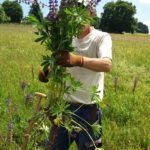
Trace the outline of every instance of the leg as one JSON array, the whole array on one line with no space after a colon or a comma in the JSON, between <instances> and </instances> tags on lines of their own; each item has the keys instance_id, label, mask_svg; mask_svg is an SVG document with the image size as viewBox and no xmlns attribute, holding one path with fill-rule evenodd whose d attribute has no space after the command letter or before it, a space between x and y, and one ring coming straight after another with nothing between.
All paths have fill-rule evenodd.
<instances>
[{"instance_id":1,"label":"leg","mask_svg":"<svg viewBox=\"0 0 150 150\"><path fill-rule=\"evenodd\" d=\"M59 129L58 127L57 135L55 139L54 143L50 149L51 150L68 150L69 148L70 143L68 142L70 142L69 139L68 133L66 129L64 127L60 127Z\"/></svg>"},{"instance_id":2,"label":"leg","mask_svg":"<svg viewBox=\"0 0 150 150\"><path fill-rule=\"evenodd\" d=\"M90 108L83 108L79 111L77 115L78 115L84 119L91 124L95 123L97 120L100 126L101 124L101 112L100 110L95 107L97 106ZM83 130L82 131L78 133L78 135L76 139L76 142L78 146L78 150L93 150L95 149L94 145L91 140L87 133ZM99 148L102 146L101 137L101 131L97 137L94 134L92 128L88 125L85 124L87 123L82 123L84 122L80 120L78 121L86 126L87 127L85 127L88 132L92 138L96 146Z\"/></svg>"}]
</instances>

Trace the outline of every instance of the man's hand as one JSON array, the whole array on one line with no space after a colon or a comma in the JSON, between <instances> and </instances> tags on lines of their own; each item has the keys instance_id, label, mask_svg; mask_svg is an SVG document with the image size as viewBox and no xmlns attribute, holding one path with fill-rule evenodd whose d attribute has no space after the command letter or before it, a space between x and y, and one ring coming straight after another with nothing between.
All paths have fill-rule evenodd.
<instances>
[{"instance_id":1,"label":"man's hand","mask_svg":"<svg viewBox=\"0 0 150 150\"><path fill-rule=\"evenodd\" d=\"M81 66L83 66L83 56L72 54L74 53L70 53L65 51L64 52L60 52L55 54L54 55L56 59L57 64L65 67Z\"/></svg>"},{"instance_id":2,"label":"man's hand","mask_svg":"<svg viewBox=\"0 0 150 150\"><path fill-rule=\"evenodd\" d=\"M44 70L42 69L39 70L38 75L38 79L42 82L46 82L44 83L48 82L48 74L50 73L51 69L49 66L48 68Z\"/></svg>"}]
</instances>

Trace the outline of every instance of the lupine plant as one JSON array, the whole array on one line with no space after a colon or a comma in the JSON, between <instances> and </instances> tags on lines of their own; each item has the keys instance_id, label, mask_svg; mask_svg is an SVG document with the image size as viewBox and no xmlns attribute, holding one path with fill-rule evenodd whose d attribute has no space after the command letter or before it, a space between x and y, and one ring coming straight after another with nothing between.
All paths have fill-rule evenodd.
<instances>
[{"instance_id":1,"label":"lupine plant","mask_svg":"<svg viewBox=\"0 0 150 150\"><path fill-rule=\"evenodd\" d=\"M71 52L75 51L72 45L73 36L74 37L78 36L82 30L82 26L92 23L93 19L88 12L83 6L83 3L88 3L87 7L91 10L98 4L99 0L84 1L79 5L78 0L62 0L59 9L58 6L58 0L49 0L49 14L44 18L42 14L39 13L41 17L37 18L31 14L27 19L31 22L36 26L36 32L37 38L34 42L39 42L47 48L45 49L50 51L49 55L43 56L43 60L42 65L44 70L50 69L48 78L50 83L46 84L49 92L47 93L48 101L45 111L52 125L51 129L52 133L50 135L45 149L49 149L52 145L55 139L56 134L58 127L63 126L71 133L74 130L84 130L88 134L96 149L96 146L92 138L89 134L87 130L81 124L77 122L72 118L75 117L80 118L84 123L92 127L95 134L97 135L100 131L101 127L97 124L92 125L87 122L67 109L69 105L64 97L65 94L70 94L74 92L79 88L82 88L82 84L78 81L77 81L68 73L66 68L61 66L57 65L57 54L63 51ZM96 87L94 87L93 93L93 100L99 101L97 94ZM29 95L25 98L28 100ZM39 1L31 1L36 3Z\"/></svg>"}]
</instances>

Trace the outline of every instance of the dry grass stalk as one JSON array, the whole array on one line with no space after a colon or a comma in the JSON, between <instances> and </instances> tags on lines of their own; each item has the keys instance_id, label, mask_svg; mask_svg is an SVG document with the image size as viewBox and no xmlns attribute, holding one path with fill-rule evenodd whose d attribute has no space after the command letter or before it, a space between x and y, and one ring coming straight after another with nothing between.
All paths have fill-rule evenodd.
<instances>
[{"instance_id":1,"label":"dry grass stalk","mask_svg":"<svg viewBox=\"0 0 150 150\"><path fill-rule=\"evenodd\" d=\"M0 132L0 146L3 142L3 137Z\"/></svg>"},{"instance_id":2,"label":"dry grass stalk","mask_svg":"<svg viewBox=\"0 0 150 150\"><path fill-rule=\"evenodd\" d=\"M135 77L134 79L133 90L132 88L133 95L135 92L135 90L137 86L138 80L139 80L138 77Z\"/></svg>"},{"instance_id":3,"label":"dry grass stalk","mask_svg":"<svg viewBox=\"0 0 150 150\"><path fill-rule=\"evenodd\" d=\"M32 70L31 74L32 72L32 78L34 81L34 65L32 64L31 72Z\"/></svg>"},{"instance_id":4,"label":"dry grass stalk","mask_svg":"<svg viewBox=\"0 0 150 150\"><path fill-rule=\"evenodd\" d=\"M13 124L10 122L8 125L7 139L7 145L8 143L7 147L8 145L8 150L10 150L13 139Z\"/></svg>"},{"instance_id":5,"label":"dry grass stalk","mask_svg":"<svg viewBox=\"0 0 150 150\"><path fill-rule=\"evenodd\" d=\"M29 123L29 127L27 129L23 138L22 150L27 150L27 146L29 139L31 133L34 125L38 118L36 116L35 118L35 114L31 119ZM36 92L35 95L36 95L38 100L35 110L36 113L40 111L40 106L42 98L46 98L46 95L42 93Z\"/></svg>"},{"instance_id":6,"label":"dry grass stalk","mask_svg":"<svg viewBox=\"0 0 150 150\"><path fill-rule=\"evenodd\" d=\"M116 76L114 80L114 88L116 94L117 92L118 80L120 78Z\"/></svg>"},{"instance_id":7,"label":"dry grass stalk","mask_svg":"<svg viewBox=\"0 0 150 150\"><path fill-rule=\"evenodd\" d=\"M53 147L51 146L53 145L57 135L58 126L54 124L53 124L51 128L51 131L49 136L48 141L44 150L51 150L49 149Z\"/></svg>"}]
</instances>

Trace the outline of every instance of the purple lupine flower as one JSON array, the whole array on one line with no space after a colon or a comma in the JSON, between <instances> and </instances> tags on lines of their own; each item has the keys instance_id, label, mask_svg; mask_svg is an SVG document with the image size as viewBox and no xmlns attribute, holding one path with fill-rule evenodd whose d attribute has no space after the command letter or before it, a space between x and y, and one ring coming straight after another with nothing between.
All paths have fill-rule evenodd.
<instances>
[{"instance_id":1,"label":"purple lupine flower","mask_svg":"<svg viewBox=\"0 0 150 150\"><path fill-rule=\"evenodd\" d=\"M91 0L88 5L88 7L91 11L95 11L96 9L96 5L102 0Z\"/></svg>"},{"instance_id":2,"label":"purple lupine flower","mask_svg":"<svg viewBox=\"0 0 150 150\"><path fill-rule=\"evenodd\" d=\"M100 2L102 1L100 0L90 0L94 2L93 3L97 4L96 5Z\"/></svg>"},{"instance_id":3,"label":"purple lupine flower","mask_svg":"<svg viewBox=\"0 0 150 150\"><path fill-rule=\"evenodd\" d=\"M16 2L21 3L22 3L22 2L26 4L30 4L31 2L31 4L35 2L35 0L16 0Z\"/></svg>"},{"instance_id":4,"label":"purple lupine flower","mask_svg":"<svg viewBox=\"0 0 150 150\"><path fill-rule=\"evenodd\" d=\"M27 105L31 102L32 96L30 93L28 93L25 98L25 104Z\"/></svg>"},{"instance_id":5,"label":"purple lupine flower","mask_svg":"<svg viewBox=\"0 0 150 150\"><path fill-rule=\"evenodd\" d=\"M79 3L84 3L82 4L92 12L95 12L96 10L96 5L102 0L78 0Z\"/></svg>"},{"instance_id":6,"label":"purple lupine flower","mask_svg":"<svg viewBox=\"0 0 150 150\"><path fill-rule=\"evenodd\" d=\"M26 87L26 81L24 79L22 82L22 90L25 91Z\"/></svg>"},{"instance_id":7,"label":"purple lupine flower","mask_svg":"<svg viewBox=\"0 0 150 150\"><path fill-rule=\"evenodd\" d=\"M11 106L11 101L10 96L9 96L6 101L7 105L7 106Z\"/></svg>"},{"instance_id":8,"label":"purple lupine flower","mask_svg":"<svg viewBox=\"0 0 150 150\"><path fill-rule=\"evenodd\" d=\"M57 12L58 8L57 10L58 4L58 0L49 0L49 7L50 11L48 15L48 20L49 18L52 22L53 21L57 20L58 16Z\"/></svg>"},{"instance_id":9,"label":"purple lupine flower","mask_svg":"<svg viewBox=\"0 0 150 150\"><path fill-rule=\"evenodd\" d=\"M19 107L16 103L16 105L14 107L15 112L18 113Z\"/></svg>"},{"instance_id":10,"label":"purple lupine flower","mask_svg":"<svg viewBox=\"0 0 150 150\"><path fill-rule=\"evenodd\" d=\"M11 121L8 125L8 129L9 131L13 129L13 123Z\"/></svg>"},{"instance_id":11,"label":"purple lupine flower","mask_svg":"<svg viewBox=\"0 0 150 150\"><path fill-rule=\"evenodd\" d=\"M11 143L13 139L13 123L11 122L9 122L8 127L7 137L8 145L10 146Z\"/></svg>"}]
</instances>

